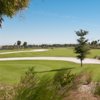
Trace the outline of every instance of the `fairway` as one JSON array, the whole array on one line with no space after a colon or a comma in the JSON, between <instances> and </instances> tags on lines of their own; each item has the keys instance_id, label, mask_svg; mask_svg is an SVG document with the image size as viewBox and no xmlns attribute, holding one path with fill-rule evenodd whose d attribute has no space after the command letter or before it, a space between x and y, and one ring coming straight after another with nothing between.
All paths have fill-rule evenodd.
<instances>
[{"instance_id":1,"label":"fairway","mask_svg":"<svg viewBox=\"0 0 100 100\"><path fill-rule=\"evenodd\" d=\"M56 48L52 49L47 50L49 51L39 52L24 52L18 53L6 54L2 54L4 55L0 54L0 58L13 57L28 57L41 56L59 56L57 57L61 56L59 57L68 56L75 56L74 51L73 53L73 48ZM13 52L13 50L9 51L12 52ZM10 52L8 51L3 51L6 52ZM2 49L1 52L3 53ZM14 49L14 51L15 51L15 50ZM24 51L25 51L25 50L24 49Z\"/></svg>"},{"instance_id":2,"label":"fairway","mask_svg":"<svg viewBox=\"0 0 100 100\"><path fill-rule=\"evenodd\" d=\"M46 56L50 57L54 57L52 56L59 57L75 57L76 55L74 52L74 48L56 48L52 49L47 50L49 51L39 52L22 52L18 53L6 54L0 54L0 58L16 57L44 57L42 56L48 57ZM91 49L90 52L87 57L90 58L94 58L95 56L99 56L100 54L100 49ZM2 50L4 51L1 50L0 52L3 52L1 53L6 52L12 52L17 50ZM33 49L28 49L31 50Z\"/></svg>"},{"instance_id":3,"label":"fairway","mask_svg":"<svg viewBox=\"0 0 100 100\"><path fill-rule=\"evenodd\" d=\"M88 65L86 64L81 68L79 64L71 63L72 62L58 61L44 61L40 60L42 61L8 61L0 62L0 83L11 84L13 84L18 83L21 77L28 69L28 68L33 67L34 67L35 71L45 71L53 69L68 68L72 68L73 66L72 72L77 73L82 72L80 71L92 72L93 74L93 81L100 81L100 65ZM44 73L46 74L53 75L53 72L49 72L51 73ZM38 75L41 76L41 74Z\"/></svg>"}]
</instances>

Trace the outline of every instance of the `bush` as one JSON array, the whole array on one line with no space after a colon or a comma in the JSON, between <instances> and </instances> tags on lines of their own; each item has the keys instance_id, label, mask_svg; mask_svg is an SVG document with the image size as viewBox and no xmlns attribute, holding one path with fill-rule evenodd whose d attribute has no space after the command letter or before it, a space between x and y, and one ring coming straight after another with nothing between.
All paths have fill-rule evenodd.
<instances>
[{"instance_id":1,"label":"bush","mask_svg":"<svg viewBox=\"0 0 100 100\"><path fill-rule=\"evenodd\" d=\"M62 100L62 99L64 95L64 93L69 91L73 83L74 77L75 77L73 73L72 75L70 71L60 71L55 74L54 78L49 77L51 76L46 75L41 78L41 79L37 77L37 76L34 71L34 68L32 68L28 70L28 73L27 71L24 77L23 76L19 84L16 88L15 91L15 95L13 100Z\"/></svg>"},{"instance_id":2,"label":"bush","mask_svg":"<svg viewBox=\"0 0 100 100\"><path fill-rule=\"evenodd\" d=\"M75 78L75 75L70 73L72 72L68 70L69 71L61 71L56 73L54 77L54 82L56 85L57 83L59 87L62 88L67 86L68 88L73 85L73 82Z\"/></svg>"}]
</instances>

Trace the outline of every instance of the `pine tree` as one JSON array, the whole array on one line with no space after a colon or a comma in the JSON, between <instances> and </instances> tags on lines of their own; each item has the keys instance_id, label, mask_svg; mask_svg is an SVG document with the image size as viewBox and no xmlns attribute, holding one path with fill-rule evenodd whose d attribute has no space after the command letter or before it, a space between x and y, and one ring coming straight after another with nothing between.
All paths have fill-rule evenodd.
<instances>
[{"instance_id":1,"label":"pine tree","mask_svg":"<svg viewBox=\"0 0 100 100\"><path fill-rule=\"evenodd\" d=\"M88 39L85 38L85 37L88 33L89 32L84 30L80 29L82 30L76 32L76 35L80 38L78 39L77 40L78 44L77 45L75 48L75 53L77 54L77 58L80 59L81 63L81 68L83 64L83 60L87 57L86 56L89 52L89 50Z\"/></svg>"}]
</instances>

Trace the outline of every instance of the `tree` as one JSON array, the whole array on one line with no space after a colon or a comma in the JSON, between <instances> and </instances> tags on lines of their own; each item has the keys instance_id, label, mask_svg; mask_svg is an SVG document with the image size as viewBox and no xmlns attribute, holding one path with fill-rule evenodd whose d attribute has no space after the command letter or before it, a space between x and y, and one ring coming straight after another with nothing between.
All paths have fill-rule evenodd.
<instances>
[{"instance_id":1,"label":"tree","mask_svg":"<svg viewBox=\"0 0 100 100\"><path fill-rule=\"evenodd\" d=\"M19 39L17 42L18 49L20 47L21 43L21 41Z\"/></svg>"},{"instance_id":2,"label":"tree","mask_svg":"<svg viewBox=\"0 0 100 100\"><path fill-rule=\"evenodd\" d=\"M24 42L23 45L24 48L28 47L27 46L27 42Z\"/></svg>"},{"instance_id":3,"label":"tree","mask_svg":"<svg viewBox=\"0 0 100 100\"><path fill-rule=\"evenodd\" d=\"M90 45L91 45L92 48L98 48L99 46L99 42L100 40L95 40L93 41L92 41Z\"/></svg>"},{"instance_id":4,"label":"tree","mask_svg":"<svg viewBox=\"0 0 100 100\"><path fill-rule=\"evenodd\" d=\"M75 48L75 52L77 55L78 53L77 58L80 59L81 63L81 68L83 64L82 62L85 58L86 56L89 52L89 50L88 39L85 38L85 37L88 33L89 32L84 30L80 29L82 30L76 32L76 35L80 38L78 39L77 40L78 44L77 45Z\"/></svg>"},{"instance_id":5,"label":"tree","mask_svg":"<svg viewBox=\"0 0 100 100\"><path fill-rule=\"evenodd\" d=\"M6 16L12 18L14 14L15 15L18 11L25 9L27 6L28 8L29 1L31 0L0 0L0 28L2 26L3 16Z\"/></svg>"}]
</instances>

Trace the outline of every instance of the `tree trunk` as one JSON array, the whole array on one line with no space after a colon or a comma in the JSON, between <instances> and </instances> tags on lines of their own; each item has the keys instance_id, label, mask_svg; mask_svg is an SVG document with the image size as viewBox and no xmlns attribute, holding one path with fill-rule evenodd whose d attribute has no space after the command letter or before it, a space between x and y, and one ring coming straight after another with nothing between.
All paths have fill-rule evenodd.
<instances>
[{"instance_id":1,"label":"tree trunk","mask_svg":"<svg viewBox=\"0 0 100 100\"><path fill-rule=\"evenodd\" d=\"M81 61L81 68L83 66L82 59Z\"/></svg>"}]
</instances>

